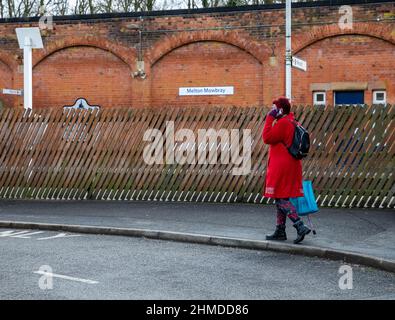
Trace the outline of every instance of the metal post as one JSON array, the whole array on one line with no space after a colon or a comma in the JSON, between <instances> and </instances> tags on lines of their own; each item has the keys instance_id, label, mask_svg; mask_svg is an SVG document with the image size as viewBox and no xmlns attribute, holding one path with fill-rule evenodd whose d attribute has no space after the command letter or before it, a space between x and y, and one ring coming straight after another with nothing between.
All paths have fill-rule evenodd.
<instances>
[{"instance_id":1,"label":"metal post","mask_svg":"<svg viewBox=\"0 0 395 320\"><path fill-rule=\"evenodd\" d=\"M286 51L285 55L286 61L285 77L286 87L286 97L289 99L293 98L292 97L292 58L291 37L291 0L286 0Z\"/></svg>"},{"instance_id":2,"label":"metal post","mask_svg":"<svg viewBox=\"0 0 395 320\"><path fill-rule=\"evenodd\" d=\"M25 37L24 46L23 48L24 52L24 108L27 109L32 109L32 42L30 38L31 37Z\"/></svg>"},{"instance_id":3,"label":"metal post","mask_svg":"<svg viewBox=\"0 0 395 320\"><path fill-rule=\"evenodd\" d=\"M43 44L39 27L28 27L26 28L16 28L15 30L17 35L19 47L23 50L24 60L24 109L32 109L33 104L32 85L32 74L33 70L32 59L32 49L43 49Z\"/></svg>"}]
</instances>

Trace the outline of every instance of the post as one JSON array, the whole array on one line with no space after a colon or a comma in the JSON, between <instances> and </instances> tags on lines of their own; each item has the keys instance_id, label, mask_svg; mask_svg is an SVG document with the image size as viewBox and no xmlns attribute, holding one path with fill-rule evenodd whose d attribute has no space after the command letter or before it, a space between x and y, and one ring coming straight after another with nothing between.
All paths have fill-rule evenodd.
<instances>
[{"instance_id":1,"label":"post","mask_svg":"<svg viewBox=\"0 0 395 320\"><path fill-rule=\"evenodd\" d=\"M18 40L19 47L23 50L24 62L24 67L23 65L24 73L24 109L32 109L33 105L32 82L32 74L33 70L32 57L32 49L43 49L43 44L39 27L29 27L27 28L15 28Z\"/></svg>"},{"instance_id":2,"label":"post","mask_svg":"<svg viewBox=\"0 0 395 320\"><path fill-rule=\"evenodd\" d=\"M30 37L26 37L25 36L23 52L24 50L24 108L27 109L32 109L32 41Z\"/></svg>"},{"instance_id":3,"label":"post","mask_svg":"<svg viewBox=\"0 0 395 320\"><path fill-rule=\"evenodd\" d=\"M286 0L286 50L285 57L286 61L285 72L286 97L289 99L293 98L292 97L292 58L291 37L291 0Z\"/></svg>"}]
</instances>

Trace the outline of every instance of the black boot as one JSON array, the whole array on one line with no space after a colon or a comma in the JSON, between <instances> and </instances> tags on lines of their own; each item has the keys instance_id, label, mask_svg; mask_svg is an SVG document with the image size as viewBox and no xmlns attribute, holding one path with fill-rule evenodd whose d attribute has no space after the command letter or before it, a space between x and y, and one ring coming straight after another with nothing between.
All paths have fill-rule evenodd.
<instances>
[{"instance_id":1,"label":"black boot","mask_svg":"<svg viewBox=\"0 0 395 320\"><path fill-rule=\"evenodd\" d=\"M275 230L273 234L272 235L268 235L266 236L266 240L287 240L285 229L285 225L277 225Z\"/></svg>"},{"instance_id":2,"label":"black boot","mask_svg":"<svg viewBox=\"0 0 395 320\"><path fill-rule=\"evenodd\" d=\"M299 243L304 240L305 235L309 234L312 231L306 226L305 226L302 220L297 220L299 221L295 222L293 226L296 228L297 232L297 237L294 241L295 244Z\"/></svg>"}]
</instances>

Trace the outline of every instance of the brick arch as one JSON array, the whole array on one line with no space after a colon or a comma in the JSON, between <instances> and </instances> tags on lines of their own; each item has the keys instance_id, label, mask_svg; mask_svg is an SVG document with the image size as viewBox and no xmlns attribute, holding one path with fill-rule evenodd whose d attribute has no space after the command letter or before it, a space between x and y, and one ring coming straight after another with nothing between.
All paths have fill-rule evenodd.
<instances>
[{"instance_id":1,"label":"brick arch","mask_svg":"<svg viewBox=\"0 0 395 320\"><path fill-rule=\"evenodd\" d=\"M177 47L165 54L152 65L150 78L151 92L151 105L156 106L170 105L179 107L202 105L242 106L261 105L263 101L263 84L264 64L253 55L237 46L221 41L209 40L191 42ZM209 87L211 86L232 86L235 94L229 95L183 96L179 94L179 87Z\"/></svg>"},{"instance_id":2,"label":"brick arch","mask_svg":"<svg viewBox=\"0 0 395 320\"><path fill-rule=\"evenodd\" d=\"M307 33L294 34L292 43L293 49L293 53L295 54L301 51L307 47L323 39L337 36L348 35L359 35L368 36L380 39L388 42L395 45L395 35L391 26L379 25L375 23L353 23L353 29L347 29L341 30L337 24L315 27L314 27Z\"/></svg>"},{"instance_id":3,"label":"brick arch","mask_svg":"<svg viewBox=\"0 0 395 320\"><path fill-rule=\"evenodd\" d=\"M334 90L351 90L350 83L367 83L366 87L362 86L366 103L372 103L372 90L385 88L387 92L387 102L392 103L395 90L395 77L391 70L394 53L394 42L384 30L379 29L365 30L361 28L355 28L346 32L328 32L320 36L318 40L309 42L298 48L297 55L308 62L308 72L294 71L297 82L293 90L294 102L298 104L311 104L313 99L312 91L317 90L327 91L327 104L333 104ZM332 83L339 83L338 89L332 88Z\"/></svg>"},{"instance_id":4,"label":"brick arch","mask_svg":"<svg viewBox=\"0 0 395 320\"><path fill-rule=\"evenodd\" d=\"M168 53L182 46L197 42L206 41L213 41L222 42L236 47L250 54L261 63L263 64L265 59L270 55L270 50L266 44L260 43L246 35L240 36L240 33L233 31L224 31L204 31L182 32L161 39L155 44L151 48L147 53L146 56L151 67L158 61Z\"/></svg>"},{"instance_id":5,"label":"brick arch","mask_svg":"<svg viewBox=\"0 0 395 320\"><path fill-rule=\"evenodd\" d=\"M130 67L124 61L110 51L98 47L94 45L74 45L72 46L66 46L61 49L55 50L37 63L33 73L33 89L35 106L42 107L72 105L77 98L85 98L93 105L97 105L105 107L128 107L132 105L132 77Z\"/></svg>"},{"instance_id":6,"label":"brick arch","mask_svg":"<svg viewBox=\"0 0 395 320\"><path fill-rule=\"evenodd\" d=\"M7 52L0 51L0 61L4 63L10 70L11 72L15 72L18 66L17 56L6 53Z\"/></svg>"},{"instance_id":7,"label":"brick arch","mask_svg":"<svg viewBox=\"0 0 395 320\"><path fill-rule=\"evenodd\" d=\"M4 52L0 52L0 88L7 88L14 89L14 84L15 74L18 65L17 60L14 56ZM17 97L13 95L6 95L0 94L0 105L12 106L16 106Z\"/></svg>"},{"instance_id":8,"label":"brick arch","mask_svg":"<svg viewBox=\"0 0 395 320\"><path fill-rule=\"evenodd\" d=\"M44 49L34 52L33 59L33 67L35 67L44 60L48 57L57 52L71 47L77 47L81 46L97 48L111 53L128 65L130 69L133 69L133 64L135 63L136 55L136 50L133 48L128 48L118 44L110 41L104 38L99 38L91 36L86 37L70 37L59 40L56 40L45 44Z\"/></svg>"}]
</instances>

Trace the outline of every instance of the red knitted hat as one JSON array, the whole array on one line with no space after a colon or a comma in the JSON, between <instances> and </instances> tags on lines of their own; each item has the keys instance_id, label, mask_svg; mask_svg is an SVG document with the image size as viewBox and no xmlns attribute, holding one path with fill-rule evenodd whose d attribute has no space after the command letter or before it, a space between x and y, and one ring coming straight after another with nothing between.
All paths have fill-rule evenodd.
<instances>
[{"instance_id":1,"label":"red knitted hat","mask_svg":"<svg viewBox=\"0 0 395 320\"><path fill-rule=\"evenodd\" d=\"M289 101L290 100L284 97L281 97L273 101L273 105L274 103L277 107L278 108L282 108L284 113L284 114L288 114L290 111L291 106Z\"/></svg>"}]
</instances>

